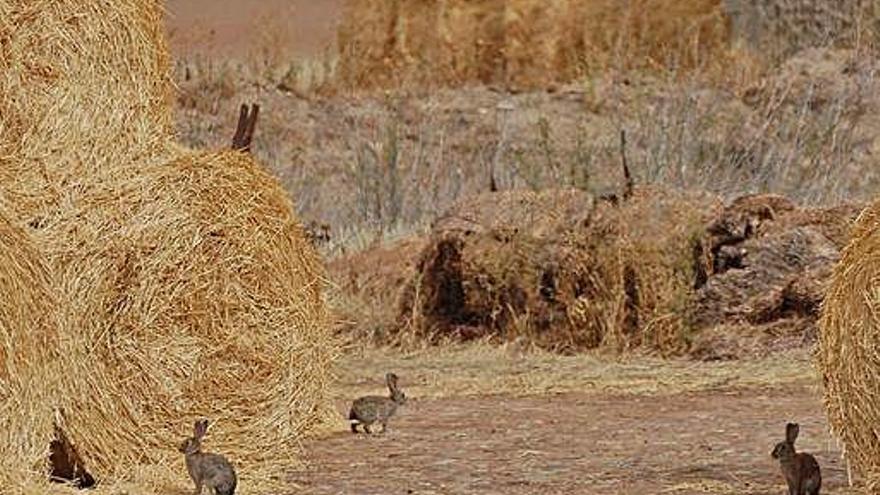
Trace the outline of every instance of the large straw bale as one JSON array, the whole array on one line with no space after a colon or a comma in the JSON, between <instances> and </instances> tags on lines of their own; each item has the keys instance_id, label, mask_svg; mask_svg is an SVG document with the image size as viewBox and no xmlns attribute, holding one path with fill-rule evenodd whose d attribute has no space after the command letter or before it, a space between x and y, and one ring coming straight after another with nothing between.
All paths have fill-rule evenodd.
<instances>
[{"instance_id":1,"label":"large straw bale","mask_svg":"<svg viewBox=\"0 0 880 495\"><path fill-rule=\"evenodd\" d=\"M135 163L166 152L173 129L171 108L172 96L168 53L164 38L161 1L157 0L1 0L0 5L0 152L0 178L17 218L37 222L61 201L67 188L109 161Z\"/></svg>"},{"instance_id":2,"label":"large straw bale","mask_svg":"<svg viewBox=\"0 0 880 495\"><path fill-rule=\"evenodd\" d=\"M685 346L685 309L695 277L694 244L698 243L703 228L720 210L720 201L711 195L638 187L632 197L618 205L607 202L594 202L592 196L579 191L513 191L483 195L455 206L433 226L431 241L423 253L415 276L401 299L401 317L418 331L469 338L491 335L506 339L526 338L541 346L566 351L605 346L616 349L643 346L667 352L681 352Z\"/></svg>"},{"instance_id":3,"label":"large straw bale","mask_svg":"<svg viewBox=\"0 0 880 495\"><path fill-rule=\"evenodd\" d=\"M248 155L232 151L201 153L187 151L173 140L168 63L159 1L0 0L0 190L14 224L28 226L46 263L55 296L42 298L44 304L58 301L57 345L29 346L46 351L47 359L26 359L4 381L5 390L29 392L20 399L3 397L3 411L27 410L0 441L21 443L21 447L0 447L4 464L14 466L16 475L3 472L2 485L19 494L46 493L49 444L62 435L107 492L172 493L188 485L182 457L175 448L199 416L213 420L207 446L230 456L241 474L241 493L267 492L279 487L283 469L296 461L299 438L319 425L327 413L326 390L332 347L323 299L323 267L293 213L292 203L277 181ZM43 334L32 326L9 326L3 348L8 353ZM53 313L22 306L33 315Z\"/></svg>"},{"instance_id":4,"label":"large straw bale","mask_svg":"<svg viewBox=\"0 0 880 495\"><path fill-rule=\"evenodd\" d=\"M845 454L858 474L862 475L871 493L877 493L880 488L880 442L876 426L880 420L880 363L878 353L880 338L880 285L880 203L875 202L863 211L853 227L851 241L844 250L840 261L836 266L822 308L819 324L820 333L817 365L823 377L825 404L832 430L843 442Z\"/></svg>"},{"instance_id":5,"label":"large straw bale","mask_svg":"<svg viewBox=\"0 0 880 495\"><path fill-rule=\"evenodd\" d=\"M69 397L61 426L96 478L125 479L133 465L172 465L178 478L182 457L171 447L189 432L194 418L209 417L216 426L209 437L211 449L226 453L239 466L244 494L272 486L285 467L295 462L298 438L318 425L324 414L331 348L322 295L324 270L293 215L290 199L277 182L245 153L227 152L187 154L167 164L145 166L125 180L95 181L76 204L39 234L60 280L59 295L64 298L68 325L63 334L67 380L62 388Z\"/></svg>"}]
</instances>

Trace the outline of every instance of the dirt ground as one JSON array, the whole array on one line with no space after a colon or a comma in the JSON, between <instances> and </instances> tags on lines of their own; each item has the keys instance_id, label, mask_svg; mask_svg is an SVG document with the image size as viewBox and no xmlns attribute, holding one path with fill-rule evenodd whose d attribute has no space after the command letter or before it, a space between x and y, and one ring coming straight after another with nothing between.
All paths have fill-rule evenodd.
<instances>
[{"instance_id":1,"label":"dirt ground","mask_svg":"<svg viewBox=\"0 0 880 495\"><path fill-rule=\"evenodd\" d=\"M837 444L829 434L822 405L820 383L808 350L781 352L765 358L725 362L697 362L686 360L664 360L647 356L557 355L538 350L476 343L405 351L365 347L349 349L337 364L337 384L333 394L339 420L333 433L305 441L306 467L289 474L296 493L317 494L640 494L765 494L786 492L778 466L768 455L790 420L802 424L798 448L816 454L824 472L824 494L851 494ZM383 393L382 375L389 370L398 374L409 399L384 436L351 435L344 420L351 397Z\"/></svg>"},{"instance_id":2,"label":"dirt ground","mask_svg":"<svg viewBox=\"0 0 880 495\"><path fill-rule=\"evenodd\" d=\"M829 437L820 401L809 388L768 388L700 392L658 397L568 394L519 398L506 396L410 401L389 428L388 434L371 437L340 432L307 444L309 468L291 474L291 481L302 487L300 494L573 494L669 493L676 494L733 493L746 494L785 493L785 487L777 464L768 456L788 419L801 423L800 449L815 453L823 469L824 493L846 493L847 476L835 442Z\"/></svg>"}]
</instances>

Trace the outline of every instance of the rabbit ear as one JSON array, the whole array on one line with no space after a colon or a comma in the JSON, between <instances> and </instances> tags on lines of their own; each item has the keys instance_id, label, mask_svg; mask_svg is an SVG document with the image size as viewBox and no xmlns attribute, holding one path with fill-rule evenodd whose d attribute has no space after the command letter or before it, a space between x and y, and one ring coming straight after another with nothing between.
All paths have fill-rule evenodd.
<instances>
[{"instance_id":1,"label":"rabbit ear","mask_svg":"<svg viewBox=\"0 0 880 495\"><path fill-rule=\"evenodd\" d=\"M195 422L194 427L194 436L196 439L200 439L206 434L208 425L208 421L206 419L202 419Z\"/></svg>"},{"instance_id":2,"label":"rabbit ear","mask_svg":"<svg viewBox=\"0 0 880 495\"><path fill-rule=\"evenodd\" d=\"M793 444L795 441L799 433L799 425L795 423L788 423L786 426L786 441Z\"/></svg>"}]
</instances>

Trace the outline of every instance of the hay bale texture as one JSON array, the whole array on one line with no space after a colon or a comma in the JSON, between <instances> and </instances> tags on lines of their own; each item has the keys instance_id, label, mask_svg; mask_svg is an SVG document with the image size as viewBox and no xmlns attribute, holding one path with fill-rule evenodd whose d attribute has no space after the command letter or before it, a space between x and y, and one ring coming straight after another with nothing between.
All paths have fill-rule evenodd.
<instances>
[{"instance_id":1,"label":"hay bale texture","mask_svg":"<svg viewBox=\"0 0 880 495\"><path fill-rule=\"evenodd\" d=\"M880 419L880 403L876 400L880 392L880 316L880 226L880 203L875 202L864 210L856 221L850 242L844 250L840 261L835 268L823 306L819 324L820 334L817 364L823 376L825 405L832 430L843 442L845 454L858 474L862 475L871 493L877 493L880 488L880 440L876 427Z\"/></svg>"},{"instance_id":2,"label":"hay bale texture","mask_svg":"<svg viewBox=\"0 0 880 495\"><path fill-rule=\"evenodd\" d=\"M169 447L189 433L193 418L209 417L217 426L210 438L210 448L227 453L241 468L244 493L271 486L272 478L296 460L296 440L316 427L326 413L324 399L331 356L322 296L322 266L294 217L289 199L273 178L246 154L231 152L187 154L167 164L143 167L136 176L117 181L96 181L81 203L39 234L58 277L68 326L62 333L66 363L63 390L67 397L61 426L93 474L99 478L124 479L138 464L178 466L181 456Z\"/></svg>"},{"instance_id":3,"label":"hay bale texture","mask_svg":"<svg viewBox=\"0 0 880 495\"><path fill-rule=\"evenodd\" d=\"M206 447L224 453L240 468L240 494L278 491L283 468L295 463L300 438L320 425L329 411L326 390L333 348L323 301L323 267L293 213L292 203L280 184L247 154L234 151L190 152L174 141L171 119L171 87L159 1L134 0L83 2L68 0L0 0L0 190L3 202L12 205L11 222L29 230L39 255L45 260L52 291L58 303L57 347L44 346L54 367L44 369L36 358L8 364L7 390L34 388L25 403L10 394L0 397L0 411L31 410L1 441L0 452L16 470L0 474L6 488L25 494L65 489L48 487L48 448L59 432L98 482L99 492L164 493L189 487L182 455L175 450L199 416L213 420ZM9 352L33 337L30 325L11 325L2 346Z\"/></svg>"},{"instance_id":4,"label":"hay bale texture","mask_svg":"<svg viewBox=\"0 0 880 495\"><path fill-rule=\"evenodd\" d=\"M53 415L52 402L53 386L49 385L55 375L49 368L57 357L59 320L58 302L46 263L27 233L14 225L5 211L0 216L0 282L4 288L0 295L0 338L4 344L0 348L0 403L4 409L0 417L0 482L6 488L15 487L21 480L22 473L28 470L46 472L48 442L51 438ZM34 432L48 432L48 436L42 436Z\"/></svg>"},{"instance_id":5,"label":"hay bale texture","mask_svg":"<svg viewBox=\"0 0 880 495\"><path fill-rule=\"evenodd\" d=\"M601 346L612 349L645 347L672 354L685 349L684 305L690 298L696 269L692 253L705 224L719 212L721 202L713 196L653 188L637 188L632 198L618 205L603 201L596 202L589 194L578 191L511 191L484 195L457 205L435 224L414 276L401 301L401 316L409 327L423 333L472 338L490 336L506 339L525 338L543 347L569 352Z\"/></svg>"},{"instance_id":6,"label":"hay bale texture","mask_svg":"<svg viewBox=\"0 0 880 495\"><path fill-rule=\"evenodd\" d=\"M283 469L297 462L299 438L318 427L330 413L325 397L332 350L323 300L323 267L292 213L291 202L278 183L247 154L227 152L186 154L169 163L142 167L136 175L91 181L76 203L53 216L54 221L33 232L51 268L63 324L58 326L53 380L42 383L40 393L28 406L45 413L16 431L30 445L43 445L44 454L58 426L92 475L111 493L132 482L139 492L155 493L188 483L176 444L190 432L193 419L207 416L216 426L207 437L210 448L228 455L239 467L243 494L277 490ZM30 361L12 369L10 382L23 388L39 370ZM45 462L28 474L11 483L36 483L47 476ZM30 328L16 329L26 336Z\"/></svg>"},{"instance_id":7,"label":"hay bale texture","mask_svg":"<svg viewBox=\"0 0 880 495\"><path fill-rule=\"evenodd\" d=\"M134 163L164 153L173 131L171 105L173 97L162 17L162 2L158 0L107 0L92 2L73 0L1 0L0 5L0 160L0 181L7 186L8 203L18 216L38 222L63 200L69 186L111 161Z\"/></svg>"}]
</instances>

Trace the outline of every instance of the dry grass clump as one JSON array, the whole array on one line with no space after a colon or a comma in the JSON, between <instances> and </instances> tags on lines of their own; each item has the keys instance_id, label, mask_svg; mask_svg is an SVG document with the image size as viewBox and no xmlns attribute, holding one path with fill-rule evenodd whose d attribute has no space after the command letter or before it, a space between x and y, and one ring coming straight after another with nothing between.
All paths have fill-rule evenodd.
<instances>
[{"instance_id":1,"label":"dry grass clump","mask_svg":"<svg viewBox=\"0 0 880 495\"><path fill-rule=\"evenodd\" d=\"M507 85L518 88L541 87L610 68L693 68L723 57L728 35L719 0L637 0L623 5L613 0L574 1L504 0L429 2L378 2L374 0L351 0L338 36L339 59L338 76L343 85L354 87L381 87L404 84L459 84L469 82Z\"/></svg>"},{"instance_id":2,"label":"dry grass clump","mask_svg":"<svg viewBox=\"0 0 880 495\"><path fill-rule=\"evenodd\" d=\"M825 387L825 403L832 429L844 443L846 456L858 473L862 475L873 493L880 489L880 445L875 426L880 419L880 410L876 398L880 392L880 359L878 355L880 336L880 322L877 317L880 306L880 293L877 282L880 270L880 204L874 203L863 211L853 228L851 240L836 268L823 304L820 322L820 342L817 364L822 374Z\"/></svg>"},{"instance_id":3,"label":"dry grass clump","mask_svg":"<svg viewBox=\"0 0 880 495\"><path fill-rule=\"evenodd\" d=\"M413 235L375 247L336 257L327 263L328 276L333 282L328 302L337 321L336 326L340 335L362 344L387 344L399 335L393 330L398 318L397 307L401 291L411 279L419 255L427 243L427 237L423 235Z\"/></svg>"},{"instance_id":4,"label":"dry grass clump","mask_svg":"<svg viewBox=\"0 0 880 495\"><path fill-rule=\"evenodd\" d=\"M7 190L13 212L25 221L38 220L62 201L66 187L101 167L109 160L117 161L123 156L132 163L162 154L173 131L171 104L173 96L169 68L169 58L162 25L162 2L158 0L129 0L89 2L74 0L3 0L0 4L0 39L3 45L0 60L0 177L4 184L17 183ZM15 161L6 157L15 154Z\"/></svg>"},{"instance_id":5,"label":"dry grass clump","mask_svg":"<svg viewBox=\"0 0 880 495\"><path fill-rule=\"evenodd\" d=\"M693 257L704 227L720 210L720 201L712 195L639 187L632 197L618 204L594 201L591 195L579 191L509 192L489 194L461 204L437 222L408 289L403 293L401 314L407 325L417 332L471 338L495 336L507 341L523 338L545 348L566 351L603 347L616 350L644 347L668 353L682 352L687 346L686 307L693 287L698 263Z\"/></svg>"},{"instance_id":6,"label":"dry grass clump","mask_svg":"<svg viewBox=\"0 0 880 495\"><path fill-rule=\"evenodd\" d=\"M706 225L719 215L722 205L720 198L708 193L656 187L635 188L633 196L616 207L607 204L601 205L584 235L592 254L576 268L589 276L591 289L578 297L568 314L578 326L594 335L598 342L613 349L624 349L640 347L657 350L665 354L675 354L687 351L691 340L688 310L693 301L695 282L705 269L706 259L700 256ZM590 295L591 290L600 296Z\"/></svg>"},{"instance_id":7,"label":"dry grass clump","mask_svg":"<svg viewBox=\"0 0 880 495\"><path fill-rule=\"evenodd\" d=\"M56 390L64 405L56 420L95 478L108 484L125 480L160 491L163 483L187 484L177 443L190 432L193 419L209 417L215 426L208 438L210 449L226 453L239 469L243 494L277 488L282 470L296 462L298 439L326 418L325 394L332 351L322 295L324 270L292 213L291 202L272 177L244 153L230 152L187 154L167 164L146 166L124 180L93 181L78 202L37 233L59 280L58 290L67 324L59 329L64 355ZM152 466L157 470L151 479L131 478L140 466ZM26 436L48 444L46 431L32 430Z\"/></svg>"}]
</instances>

